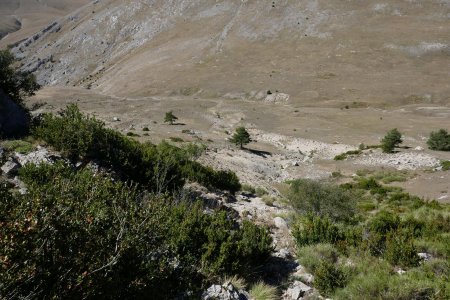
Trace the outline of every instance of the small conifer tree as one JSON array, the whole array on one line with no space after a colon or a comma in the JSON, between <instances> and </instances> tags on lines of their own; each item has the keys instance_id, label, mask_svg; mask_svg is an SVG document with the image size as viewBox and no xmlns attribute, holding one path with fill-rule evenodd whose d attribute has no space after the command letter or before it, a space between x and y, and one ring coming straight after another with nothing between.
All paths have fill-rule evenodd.
<instances>
[{"instance_id":1,"label":"small conifer tree","mask_svg":"<svg viewBox=\"0 0 450 300\"><path fill-rule=\"evenodd\" d=\"M166 112L164 120L165 123L170 123L168 124L173 125L176 120L178 120L178 118L174 115L172 111L168 111L170 112Z\"/></svg>"},{"instance_id":2,"label":"small conifer tree","mask_svg":"<svg viewBox=\"0 0 450 300\"><path fill-rule=\"evenodd\" d=\"M236 145L239 145L242 150L243 148L243 146L251 142L250 134L249 134L245 128L246 127L240 127L236 129L236 131L230 140L230 141Z\"/></svg>"},{"instance_id":3,"label":"small conifer tree","mask_svg":"<svg viewBox=\"0 0 450 300\"><path fill-rule=\"evenodd\" d=\"M395 147L398 147L399 144L402 143L402 135L396 128L391 130L390 130L386 135L381 141L381 147L384 153L392 153Z\"/></svg>"},{"instance_id":4,"label":"small conifer tree","mask_svg":"<svg viewBox=\"0 0 450 300\"><path fill-rule=\"evenodd\" d=\"M431 150L448 151L450 151L450 134L444 129L440 129L439 131L430 133L430 136L427 142L428 145Z\"/></svg>"}]
</instances>

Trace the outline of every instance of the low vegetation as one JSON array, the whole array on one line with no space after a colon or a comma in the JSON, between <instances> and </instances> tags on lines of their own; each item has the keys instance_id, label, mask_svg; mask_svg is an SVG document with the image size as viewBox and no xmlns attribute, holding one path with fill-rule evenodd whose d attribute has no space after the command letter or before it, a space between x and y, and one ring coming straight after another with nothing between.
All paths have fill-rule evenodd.
<instances>
[{"instance_id":1,"label":"low vegetation","mask_svg":"<svg viewBox=\"0 0 450 300\"><path fill-rule=\"evenodd\" d=\"M30 152L34 149L34 147L32 143L24 140L7 140L0 143L0 145L7 151L20 153L22 154L26 154Z\"/></svg>"},{"instance_id":2,"label":"low vegetation","mask_svg":"<svg viewBox=\"0 0 450 300\"><path fill-rule=\"evenodd\" d=\"M298 259L314 276L314 286L324 295L336 299L448 299L450 295L450 287L448 280L450 273L450 237L448 233L450 229L450 207L446 204L440 204L434 201L430 202L408 194L396 187L384 186L381 182L403 181L408 173L389 171L378 172L370 171L360 171L354 181L340 186L333 186L327 183L301 180L291 182L286 196L297 210L296 220L293 227L293 233L298 249ZM417 254L421 252L431 255L431 259L425 261ZM400 268L404 274L396 274Z\"/></svg>"},{"instance_id":3,"label":"low vegetation","mask_svg":"<svg viewBox=\"0 0 450 300\"><path fill-rule=\"evenodd\" d=\"M32 131L35 138L50 145L67 158L52 165L42 164L38 166L29 164L20 169L19 176L28 190L24 195L11 191L6 184L0 183L0 249L0 294L6 298L101 298L105 299L142 298L166 299L196 295L220 276L247 278L251 274L251 280L258 279L256 269L268 259L272 251L272 239L267 229L246 221L238 223L224 211L218 210L205 215L202 203L178 193L186 181L196 181L208 187L235 192L242 188L235 173L205 167L195 161L205 148L201 145L186 144L181 148L164 143L157 145L140 143L104 126L102 122L81 113L76 106L72 105L57 115L44 114ZM8 141L4 144L15 151L28 150L30 143L24 142ZM87 162L93 161L101 167L95 173L88 167L75 168L75 162Z\"/></svg>"},{"instance_id":4,"label":"low vegetation","mask_svg":"<svg viewBox=\"0 0 450 300\"><path fill-rule=\"evenodd\" d=\"M131 181L141 184L151 191L162 192L180 189L187 180L199 182L207 187L230 191L233 194L241 188L238 178L233 172L221 170L217 171L193 161L196 150L185 148L179 148L164 142L158 145L147 143L143 144L124 136L116 131L106 128L103 123L92 117L83 115L75 105L70 105L57 116L50 114L43 115L40 121L32 131L35 137L44 141L57 150L63 152L71 161L88 160L94 160L105 168L113 170L117 176L123 180Z\"/></svg>"},{"instance_id":5,"label":"low vegetation","mask_svg":"<svg viewBox=\"0 0 450 300\"><path fill-rule=\"evenodd\" d=\"M278 294L277 296L277 291L276 287L271 286L263 282L258 282L251 287L250 292L249 292L252 298L252 299L259 300L274 300L279 299Z\"/></svg>"},{"instance_id":6,"label":"low vegetation","mask_svg":"<svg viewBox=\"0 0 450 300\"><path fill-rule=\"evenodd\" d=\"M272 251L271 238L267 230L247 221L239 225L232 220L223 211L205 215L201 203L184 199L175 199L169 196L150 193L126 182L112 180L109 174L103 173L94 174L87 169L77 171L63 162L52 165L28 165L20 170L20 177L29 189L26 195L11 194L4 185L0 185L0 233L1 261L0 276L0 294L7 298L101 298L114 299L150 297L156 299L178 298L187 292L196 294L213 279L226 274L246 276L251 270L266 260Z\"/></svg>"},{"instance_id":7,"label":"low vegetation","mask_svg":"<svg viewBox=\"0 0 450 300\"><path fill-rule=\"evenodd\" d=\"M431 150L448 151L450 151L450 134L444 129L440 129L439 131L430 133L430 136L427 142L428 145Z\"/></svg>"},{"instance_id":8,"label":"low vegetation","mask_svg":"<svg viewBox=\"0 0 450 300\"><path fill-rule=\"evenodd\" d=\"M299 214L304 215L311 214L317 216L327 216L334 220L348 220L352 218L355 212L355 199L350 190L329 184L306 179L304 180L297 180L290 182L290 188L288 192L287 197L290 201L293 207L297 210Z\"/></svg>"},{"instance_id":9,"label":"low vegetation","mask_svg":"<svg viewBox=\"0 0 450 300\"><path fill-rule=\"evenodd\" d=\"M450 170L450 161L448 160L444 161L441 162L442 170L446 171Z\"/></svg>"},{"instance_id":10,"label":"low vegetation","mask_svg":"<svg viewBox=\"0 0 450 300\"><path fill-rule=\"evenodd\" d=\"M358 155L362 153L362 150L351 150L346 152L335 156L334 159L335 160L339 161L340 160L344 160L348 158L349 156L353 156Z\"/></svg>"}]
</instances>

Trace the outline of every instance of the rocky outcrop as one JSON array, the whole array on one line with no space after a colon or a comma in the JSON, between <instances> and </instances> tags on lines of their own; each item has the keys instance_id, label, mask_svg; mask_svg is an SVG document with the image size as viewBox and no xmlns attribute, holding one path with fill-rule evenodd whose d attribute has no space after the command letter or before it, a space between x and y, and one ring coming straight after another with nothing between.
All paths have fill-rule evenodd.
<instances>
[{"instance_id":1,"label":"rocky outcrop","mask_svg":"<svg viewBox=\"0 0 450 300\"><path fill-rule=\"evenodd\" d=\"M5 162L1 168L2 173L8 177L14 177L20 167L20 165L15 159L11 158Z\"/></svg>"},{"instance_id":2,"label":"rocky outcrop","mask_svg":"<svg viewBox=\"0 0 450 300\"><path fill-rule=\"evenodd\" d=\"M286 292L285 295L284 299L288 300L296 300L303 299L304 297L309 295L313 293L313 289L309 286L300 281L295 281L289 288Z\"/></svg>"},{"instance_id":3,"label":"rocky outcrop","mask_svg":"<svg viewBox=\"0 0 450 300\"><path fill-rule=\"evenodd\" d=\"M46 148L39 146L38 146L36 150L26 154L14 153L14 157L20 165L20 166L24 166L27 164L33 164L38 165L44 163L51 164L60 159L62 158L60 156L49 152Z\"/></svg>"},{"instance_id":4,"label":"rocky outcrop","mask_svg":"<svg viewBox=\"0 0 450 300\"><path fill-rule=\"evenodd\" d=\"M221 285L216 284L210 287L202 294L201 299L204 300L246 300L251 298L248 293L244 291L238 289L234 287L232 283L228 282Z\"/></svg>"}]
</instances>

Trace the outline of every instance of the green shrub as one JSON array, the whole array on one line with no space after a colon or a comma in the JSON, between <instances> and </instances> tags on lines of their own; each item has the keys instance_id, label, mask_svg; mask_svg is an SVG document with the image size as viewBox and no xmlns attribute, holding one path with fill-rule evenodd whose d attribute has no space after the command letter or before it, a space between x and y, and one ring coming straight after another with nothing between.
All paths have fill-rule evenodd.
<instances>
[{"instance_id":1,"label":"green shrub","mask_svg":"<svg viewBox=\"0 0 450 300\"><path fill-rule=\"evenodd\" d=\"M36 137L44 140L51 145L58 151L62 151L71 159L76 159L90 155L94 150L93 148L94 144L101 136L103 125L104 124L92 117L84 116L79 110L77 106L72 104L68 106L65 110L61 112L60 117L55 116L52 114L44 114L41 121L41 125L35 128L33 133Z\"/></svg>"},{"instance_id":2,"label":"green shrub","mask_svg":"<svg viewBox=\"0 0 450 300\"><path fill-rule=\"evenodd\" d=\"M267 190L261 187L257 187L255 191L255 195L259 197L261 197L268 194Z\"/></svg>"},{"instance_id":3,"label":"green shrub","mask_svg":"<svg viewBox=\"0 0 450 300\"><path fill-rule=\"evenodd\" d=\"M400 230L396 231L393 231L388 234L386 240L386 249L384 255L387 261L393 265L397 265L405 268L418 266L420 259L417 254L417 250L413 243L413 238L411 234L406 230Z\"/></svg>"},{"instance_id":4,"label":"green shrub","mask_svg":"<svg viewBox=\"0 0 450 300\"><path fill-rule=\"evenodd\" d=\"M139 137L140 135L133 132L127 132L126 136L133 137Z\"/></svg>"},{"instance_id":5,"label":"green shrub","mask_svg":"<svg viewBox=\"0 0 450 300\"><path fill-rule=\"evenodd\" d=\"M183 150L188 157L189 159L194 160L198 159L207 149L207 146L203 144L189 143L182 145L181 149Z\"/></svg>"},{"instance_id":6,"label":"green shrub","mask_svg":"<svg viewBox=\"0 0 450 300\"><path fill-rule=\"evenodd\" d=\"M92 117L83 115L75 105L70 105L58 116L48 114L44 115L40 123L34 128L33 132L36 137L43 140L75 161L82 159L87 160L94 160L101 165L116 172L122 179L136 182L141 184L151 191L163 192L180 189L187 179L196 181L208 187L227 190L233 193L239 190L240 184L236 175L229 171L216 171L191 160L199 152L190 147L182 149L163 142L156 146L149 143L143 144L124 136L116 131L105 128L103 123Z\"/></svg>"},{"instance_id":7,"label":"green shrub","mask_svg":"<svg viewBox=\"0 0 450 300\"><path fill-rule=\"evenodd\" d=\"M34 150L32 143L22 140L6 140L8 141L4 141L0 144L5 148L5 150L12 152L17 152L22 154L26 154Z\"/></svg>"},{"instance_id":8,"label":"green shrub","mask_svg":"<svg viewBox=\"0 0 450 300\"><path fill-rule=\"evenodd\" d=\"M450 134L444 129L440 129L439 131L430 133L430 136L427 142L428 145L431 150L448 151L450 151Z\"/></svg>"},{"instance_id":9,"label":"green shrub","mask_svg":"<svg viewBox=\"0 0 450 300\"><path fill-rule=\"evenodd\" d=\"M294 226L293 231L293 235L295 239L298 246L302 246L315 244L320 243L332 243L332 244L345 239L344 235L340 228L331 221L328 217L323 217L310 215L303 218L297 222Z\"/></svg>"},{"instance_id":10,"label":"green shrub","mask_svg":"<svg viewBox=\"0 0 450 300\"><path fill-rule=\"evenodd\" d=\"M351 219L355 213L356 203L355 196L349 191L343 188L326 183L310 180L296 180L291 182L287 196L290 202L295 209L302 214L306 214L310 213L321 216L327 216L333 220L338 221L347 221Z\"/></svg>"},{"instance_id":11,"label":"green shrub","mask_svg":"<svg viewBox=\"0 0 450 300\"><path fill-rule=\"evenodd\" d=\"M268 206L272 206L270 207L274 206L274 202L276 201L276 198L268 195L264 195L263 197L262 195L262 201Z\"/></svg>"},{"instance_id":12,"label":"green shrub","mask_svg":"<svg viewBox=\"0 0 450 300\"><path fill-rule=\"evenodd\" d=\"M251 194L255 194L256 192L255 188L253 186L246 184L242 184L241 189L242 191L247 192Z\"/></svg>"},{"instance_id":13,"label":"green shrub","mask_svg":"<svg viewBox=\"0 0 450 300\"><path fill-rule=\"evenodd\" d=\"M442 170L445 171L446 171L450 170L450 160L445 160L447 161L441 161Z\"/></svg>"},{"instance_id":14,"label":"green shrub","mask_svg":"<svg viewBox=\"0 0 450 300\"><path fill-rule=\"evenodd\" d=\"M324 261L322 261L316 271L314 275L314 286L323 294L328 296L332 294L337 288L341 288L346 285L348 280L348 276L342 267L338 265Z\"/></svg>"},{"instance_id":15,"label":"green shrub","mask_svg":"<svg viewBox=\"0 0 450 300\"><path fill-rule=\"evenodd\" d=\"M368 190L375 190L380 188L382 186L372 177L368 177L370 178L361 178L358 180L357 187L361 189Z\"/></svg>"},{"instance_id":16,"label":"green shrub","mask_svg":"<svg viewBox=\"0 0 450 300\"><path fill-rule=\"evenodd\" d=\"M350 299L384 299L383 296L389 285L392 275L391 274L391 266L385 262L369 256L358 256L354 257L352 255L351 260L356 264L356 270L354 270L354 274L345 287L337 290L333 296L333 299L345 300Z\"/></svg>"},{"instance_id":17,"label":"green shrub","mask_svg":"<svg viewBox=\"0 0 450 300\"><path fill-rule=\"evenodd\" d=\"M150 297L156 299L174 298L188 290L196 293L212 278L226 274L247 274L270 256L272 240L267 230L245 221L240 227L223 212L205 214L200 203L176 202L169 198L146 193L119 181L114 181L100 173L94 175L88 170L76 171L60 163L54 166L46 165L26 165L19 174L29 188L26 195L13 195L0 185L0 223L0 247L2 251L2 267L0 271L0 294L8 298L100 298L117 299Z\"/></svg>"},{"instance_id":18,"label":"green shrub","mask_svg":"<svg viewBox=\"0 0 450 300\"><path fill-rule=\"evenodd\" d=\"M393 214L386 211L381 211L371 219L368 225L369 230L376 233L380 234L384 236L388 234L390 231L394 231L398 229L400 225L400 219L398 215Z\"/></svg>"},{"instance_id":19,"label":"green shrub","mask_svg":"<svg viewBox=\"0 0 450 300\"><path fill-rule=\"evenodd\" d=\"M151 130L147 127L144 127L142 130L146 132L150 131Z\"/></svg>"},{"instance_id":20,"label":"green shrub","mask_svg":"<svg viewBox=\"0 0 450 300\"><path fill-rule=\"evenodd\" d=\"M180 143L178 142L183 142L185 141L181 138L177 137L170 137L170 139L169 137L170 141Z\"/></svg>"},{"instance_id":21,"label":"green shrub","mask_svg":"<svg viewBox=\"0 0 450 300\"><path fill-rule=\"evenodd\" d=\"M343 153L342 154L336 155L334 158L334 160L338 161L343 160L345 160L347 158L347 154Z\"/></svg>"},{"instance_id":22,"label":"green shrub","mask_svg":"<svg viewBox=\"0 0 450 300\"><path fill-rule=\"evenodd\" d=\"M346 154L349 155L358 155L362 153L362 151L360 150L349 150L351 151L347 151Z\"/></svg>"},{"instance_id":23,"label":"green shrub","mask_svg":"<svg viewBox=\"0 0 450 300\"><path fill-rule=\"evenodd\" d=\"M297 256L301 265L305 267L308 271L314 274L321 263L321 262L325 261L333 264L338 262L339 254L332 244L322 243L318 244L310 245L308 246L300 247L297 252Z\"/></svg>"}]
</instances>

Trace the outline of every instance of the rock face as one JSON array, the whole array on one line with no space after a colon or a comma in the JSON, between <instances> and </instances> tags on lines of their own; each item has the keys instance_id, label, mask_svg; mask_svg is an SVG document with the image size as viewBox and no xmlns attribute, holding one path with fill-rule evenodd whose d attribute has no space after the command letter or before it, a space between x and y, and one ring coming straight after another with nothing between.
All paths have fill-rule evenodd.
<instances>
[{"instance_id":1,"label":"rock face","mask_svg":"<svg viewBox=\"0 0 450 300\"><path fill-rule=\"evenodd\" d=\"M245 300L250 299L248 293L241 291L237 289L230 283L226 283L223 285L213 285L206 290L202 295L201 299L204 300Z\"/></svg>"},{"instance_id":2,"label":"rock face","mask_svg":"<svg viewBox=\"0 0 450 300\"><path fill-rule=\"evenodd\" d=\"M0 135L6 136L17 135L22 133L26 131L28 126L29 119L27 113L18 105L13 101L5 94L0 87Z\"/></svg>"},{"instance_id":3,"label":"rock face","mask_svg":"<svg viewBox=\"0 0 450 300\"><path fill-rule=\"evenodd\" d=\"M46 148L38 146L36 150L27 154L14 153L15 158L21 166L23 166L29 163L37 165L44 163L50 164L61 158L59 156L49 153L49 152Z\"/></svg>"},{"instance_id":4,"label":"rock face","mask_svg":"<svg viewBox=\"0 0 450 300\"><path fill-rule=\"evenodd\" d=\"M298 300L312 293L313 289L300 281L295 281L287 291L286 291L284 299L294 300Z\"/></svg>"},{"instance_id":5,"label":"rock face","mask_svg":"<svg viewBox=\"0 0 450 300\"><path fill-rule=\"evenodd\" d=\"M149 0L145 1L125 0L90 1L86 6L67 15L39 30L32 36L20 42L12 50L22 61L24 70L35 70L40 84L85 86L116 96L133 94L140 95L171 93L190 94L202 91L206 94L235 94L239 97L260 99L270 103L283 103L294 100L302 94L315 99L320 91L320 98L355 101L370 93L374 99L401 98L413 91L417 96L429 93L429 83L433 83L433 101L444 103L449 95L444 76L450 49L448 42L450 20L446 12L449 6L448 0L411 1L389 0L382 11L363 1L343 1L295 0L273 1L220 0ZM75 0L46 1L62 7ZM361 37L373 28L377 29L369 40ZM371 74L378 76L376 85L370 78ZM366 67L366 62L383 61ZM400 34L406 38L400 41L395 37ZM423 36L423 28L430 28L427 34ZM0 1L3 6L9 2L18 0ZM353 86L351 94L347 91L349 86ZM266 95L271 87L273 94ZM400 73L406 76L395 76Z\"/></svg>"},{"instance_id":6,"label":"rock face","mask_svg":"<svg viewBox=\"0 0 450 300\"><path fill-rule=\"evenodd\" d=\"M1 167L2 173L9 177L14 177L20 167L19 163L13 159L11 158Z\"/></svg>"}]
</instances>

